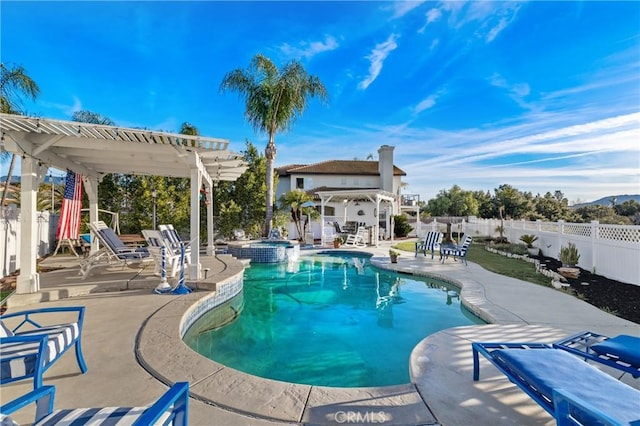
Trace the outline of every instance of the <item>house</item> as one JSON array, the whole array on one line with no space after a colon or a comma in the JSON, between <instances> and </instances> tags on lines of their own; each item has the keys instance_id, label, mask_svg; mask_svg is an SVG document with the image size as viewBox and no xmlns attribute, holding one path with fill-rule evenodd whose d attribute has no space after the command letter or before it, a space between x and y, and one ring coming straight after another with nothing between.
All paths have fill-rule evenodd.
<instances>
[{"instance_id":1,"label":"house","mask_svg":"<svg viewBox=\"0 0 640 426\"><path fill-rule=\"evenodd\" d=\"M321 220L312 229L315 239L322 239L324 245L327 231L323 228L333 228L333 222L338 222L342 227L347 226L347 230L355 232L356 226L364 226L369 229L371 244L381 238L391 238L391 216L400 214L402 178L406 173L393 164L393 146L383 145L378 149L379 161L343 160L331 160L308 165L296 164L275 168L279 178L275 196L277 200L286 192L294 190L302 190L314 196L317 208L321 215Z\"/></svg>"}]
</instances>

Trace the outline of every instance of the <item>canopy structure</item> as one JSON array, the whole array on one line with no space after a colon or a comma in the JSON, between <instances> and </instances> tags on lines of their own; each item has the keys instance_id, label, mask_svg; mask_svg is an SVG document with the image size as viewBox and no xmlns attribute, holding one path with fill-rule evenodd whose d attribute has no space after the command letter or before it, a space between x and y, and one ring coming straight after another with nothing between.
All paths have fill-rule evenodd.
<instances>
[{"instance_id":1,"label":"canopy structure","mask_svg":"<svg viewBox=\"0 0 640 426\"><path fill-rule=\"evenodd\" d=\"M110 173L175 177L189 177L191 181L191 217L190 236L196 246L192 252L192 265L189 270L190 279L200 278L199 251L200 232L199 219L199 204L200 188L204 184L212 194L212 187L219 181L234 181L248 168L241 155L228 150L229 141L222 139L154 131L5 114L0 114L0 129L2 146L8 151L21 156L21 246L20 250L21 272L17 282L17 293L30 293L39 291L39 277L36 271L36 232L35 225L37 185L42 182L49 167L65 170L69 169L83 175L85 189L90 201L90 222L98 220L97 185L104 175ZM213 204L208 204L207 211L209 229L213 228ZM213 234L208 232L208 250L213 248Z\"/></svg>"},{"instance_id":2,"label":"canopy structure","mask_svg":"<svg viewBox=\"0 0 640 426\"><path fill-rule=\"evenodd\" d=\"M396 197L393 193L381 190L367 189L357 189L353 190L319 191L314 193L320 197L321 203L321 223L325 224L325 206L330 202L341 202L347 204L353 201L366 199L375 204L376 223L379 223L381 208L381 204L386 208L388 213L385 217L390 218L397 213ZM374 225L374 240L377 248L379 239L379 227ZM390 235L393 240L393 231Z\"/></svg>"}]
</instances>

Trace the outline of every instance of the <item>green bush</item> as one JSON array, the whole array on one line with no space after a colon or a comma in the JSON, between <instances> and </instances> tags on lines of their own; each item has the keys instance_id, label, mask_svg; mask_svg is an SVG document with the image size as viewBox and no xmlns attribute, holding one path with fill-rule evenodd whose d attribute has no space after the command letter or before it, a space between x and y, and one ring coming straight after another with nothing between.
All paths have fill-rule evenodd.
<instances>
[{"instance_id":1,"label":"green bush","mask_svg":"<svg viewBox=\"0 0 640 426\"><path fill-rule=\"evenodd\" d=\"M408 219L403 215L394 216L394 233L396 237L406 237L412 229L411 225L408 223Z\"/></svg>"}]
</instances>

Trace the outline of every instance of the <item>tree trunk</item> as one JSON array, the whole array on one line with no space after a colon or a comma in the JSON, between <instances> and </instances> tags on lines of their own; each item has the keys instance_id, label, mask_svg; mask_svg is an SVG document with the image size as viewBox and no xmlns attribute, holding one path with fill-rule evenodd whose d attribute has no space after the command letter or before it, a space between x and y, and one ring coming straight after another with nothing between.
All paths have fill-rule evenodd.
<instances>
[{"instance_id":1,"label":"tree trunk","mask_svg":"<svg viewBox=\"0 0 640 426\"><path fill-rule=\"evenodd\" d=\"M266 211L265 232L264 236L268 236L272 227L273 208L274 200L274 190L273 186L274 178L274 162L276 155L276 148L273 139L273 135L270 135L270 140L265 149L266 165L266 184L267 188L266 199Z\"/></svg>"},{"instance_id":2,"label":"tree trunk","mask_svg":"<svg viewBox=\"0 0 640 426\"><path fill-rule=\"evenodd\" d=\"M11 179L15 163L15 154L11 154L11 157L9 169L7 177L1 199L0 204L0 209L4 209L4 206L6 198L7 193L10 186Z\"/></svg>"}]
</instances>

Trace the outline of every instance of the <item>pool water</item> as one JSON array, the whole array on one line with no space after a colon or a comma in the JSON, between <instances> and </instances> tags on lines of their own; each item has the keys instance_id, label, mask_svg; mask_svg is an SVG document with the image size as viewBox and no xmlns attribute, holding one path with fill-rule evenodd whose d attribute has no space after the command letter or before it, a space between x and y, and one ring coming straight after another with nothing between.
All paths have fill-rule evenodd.
<instances>
[{"instance_id":1,"label":"pool water","mask_svg":"<svg viewBox=\"0 0 640 426\"><path fill-rule=\"evenodd\" d=\"M300 257L298 261L274 265L254 264L244 272L244 308L236 321L221 328L192 334L190 330L203 329L193 326L183 338L187 345L201 354L226 366L257 376L290 382L322 386L359 387L394 385L409 382L409 357L412 350L423 338L445 328L484 323L460 305L458 289L444 282L381 270L370 265L367 256L357 255L345 257L327 254Z\"/></svg>"}]
</instances>

